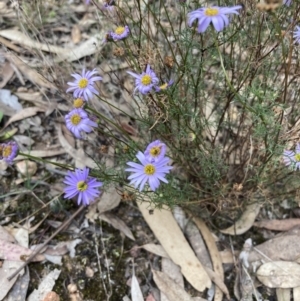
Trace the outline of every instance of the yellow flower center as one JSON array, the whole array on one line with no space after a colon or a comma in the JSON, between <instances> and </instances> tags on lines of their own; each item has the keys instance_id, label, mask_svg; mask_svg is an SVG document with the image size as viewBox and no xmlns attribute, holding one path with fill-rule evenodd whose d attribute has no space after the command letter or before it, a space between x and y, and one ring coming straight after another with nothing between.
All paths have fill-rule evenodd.
<instances>
[{"instance_id":1,"label":"yellow flower center","mask_svg":"<svg viewBox=\"0 0 300 301\"><path fill-rule=\"evenodd\" d=\"M72 124L74 125L78 125L80 123L81 119L80 115L79 114L76 114L72 115L70 119Z\"/></svg>"},{"instance_id":2,"label":"yellow flower center","mask_svg":"<svg viewBox=\"0 0 300 301\"><path fill-rule=\"evenodd\" d=\"M88 80L85 78L83 78L79 80L78 84L79 88L83 89L87 87L88 83Z\"/></svg>"},{"instance_id":3,"label":"yellow flower center","mask_svg":"<svg viewBox=\"0 0 300 301\"><path fill-rule=\"evenodd\" d=\"M83 106L84 102L82 98L78 98L74 100L73 105L75 108L81 108Z\"/></svg>"},{"instance_id":4,"label":"yellow flower center","mask_svg":"<svg viewBox=\"0 0 300 301\"><path fill-rule=\"evenodd\" d=\"M168 87L168 83L166 83L162 85L158 88L160 88L162 90L166 89Z\"/></svg>"},{"instance_id":5,"label":"yellow flower center","mask_svg":"<svg viewBox=\"0 0 300 301\"><path fill-rule=\"evenodd\" d=\"M77 184L77 189L82 192L82 191L86 191L88 187L87 183L83 181L79 181Z\"/></svg>"},{"instance_id":6,"label":"yellow flower center","mask_svg":"<svg viewBox=\"0 0 300 301\"><path fill-rule=\"evenodd\" d=\"M155 146L151 148L149 152L151 155L151 156L156 157L160 155L161 151L161 147L159 146Z\"/></svg>"},{"instance_id":7,"label":"yellow flower center","mask_svg":"<svg viewBox=\"0 0 300 301\"><path fill-rule=\"evenodd\" d=\"M205 11L205 15L208 16L214 16L218 15L219 11L217 8L207 8Z\"/></svg>"},{"instance_id":8,"label":"yellow flower center","mask_svg":"<svg viewBox=\"0 0 300 301\"><path fill-rule=\"evenodd\" d=\"M141 82L142 84L147 86L148 85L151 83L152 79L150 75L145 75L141 78Z\"/></svg>"},{"instance_id":9,"label":"yellow flower center","mask_svg":"<svg viewBox=\"0 0 300 301\"><path fill-rule=\"evenodd\" d=\"M146 175L153 175L155 172L155 166L152 164L147 164L146 166L145 164L144 171Z\"/></svg>"},{"instance_id":10,"label":"yellow flower center","mask_svg":"<svg viewBox=\"0 0 300 301\"><path fill-rule=\"evenodd\" d=\"M294 157L297 162L300 162L300 153L299 153L294 156Z\"/></svg>"},{"instance_id":11,"label":"yellow flower center","mask_svg":"<svg viewBox=\"0 0 300 301\"><path fill-rule=\"evenodd\" d=\"M10 145L3 147L2 154L4 158L9 157L11 155L12 151L12 146Z\"/></svg>"},{"instance_id":12,"label":"yellow flower center","mask_svg":"<svg viewBox=\"0 0 300 301\"><path fill-rule=\"evenodd\" d=\"M116 34L119 35L123 34L125 30L125 27L120 26L116 28L115 31Z\"/></svg>"}]
</instances>

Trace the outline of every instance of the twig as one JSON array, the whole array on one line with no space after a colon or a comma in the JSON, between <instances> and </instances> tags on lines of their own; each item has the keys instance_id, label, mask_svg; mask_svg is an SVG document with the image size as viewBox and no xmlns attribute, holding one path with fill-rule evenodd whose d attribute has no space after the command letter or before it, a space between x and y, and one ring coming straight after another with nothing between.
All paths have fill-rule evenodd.
<instances>
[{"instance_id":1,"label":"twig","mask_svg":"<svg viewBox=\"0 0 300 301\"><path fill-rule=\"evenodd\" d=\"M78 210L65 221L62 224L43 244L39 247L33 251L33 252L24 263L23 265L19 267L16 271L7 278L8 280L9 281L13 279L22 269L28 265L31 261L47 244L59 233L79 214L85 207L83 205L79 207Z\"/></svg>"}]
</instances>

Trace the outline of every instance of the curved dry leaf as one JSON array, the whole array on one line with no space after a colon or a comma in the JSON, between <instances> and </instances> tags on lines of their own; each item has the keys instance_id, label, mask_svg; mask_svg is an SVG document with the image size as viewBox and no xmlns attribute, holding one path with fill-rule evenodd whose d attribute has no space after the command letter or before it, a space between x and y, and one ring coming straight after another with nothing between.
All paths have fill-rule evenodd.
<instances>
[{"instance_id":1,"label":"curved dry leaf","mask_svg":"<svg viewBox=\"0 0 300 301\"><path fill-rule=\"evenodd\" d=\"M219 231L224 234L235 235L240 235L244 233L250 229L254 223L255 219L258 214L260 210L261 205L260 205L256 203L251 203L253 204L248 205L239 220L236 221L235 224L228 228L223 230Z\"/></svg>"},{"instance_id":2,"label":"curved dry leaf","mask_svg":"<svg viewBox=\"0 0 300 301\"><path fill-rule=\"evenodd\" d=\"M22 275L23 271L22 271L11 280L9 282L7 278L16 271L19 267L23 265L23 262L12 262L7 260L5 261L4 261L1 268L0 269L0 300L3 300L5 296L6 296L13 286L20 275Z\"/></svg>"},{"instance_id":3,"label":"curved dry leaf","mask_svg":"<svg viewBox=\"0 0 300 301\"><path fill-rule=\"evenodd\" d=\"M193 301L193 298L181 287L177 284L168 276L165 273L154 270L152 270L154 280L159 289L166 295L169 300L176 301ZM206 301L206 300L201 298L201 300Z\"/></svg>"},{"instance_id":4,"label":"curved dry leaf","mask_svg":"<svg viewBox=\"0 0 300 301\"><path fill-rule=\"evenodd\" d=\"M135 275L132 275L131 288L131 295L132 301L144 301L143 295L137 279Z\"/></svg>"},{"instance_id":5,"label":"curved dry leaf","mask_svg":"<svg viewBox=\"0 0 300 301\"><path fill-rule=\"evenodd\" d=\"M230 299L229 292L225 284L224 283L224 272L222 264L222 260L219 251L215 242L215 240L210 231L202 219L195 217L192 218L192 219L200 231L205 242L207 248L209 252L213 267L214 272L215 272L218 277L214 277L215 280L219 282L218 289L217 288L216 291L214 299L216 301L221 301L223 298L223 291L226 295L227 299ZM207 273L212 277L213 277L212 273ZM210 279L213 280L212 278ZM215 281L214 282L217 284Z\"/></svg>"},{"instance_id":6,"label":"curved dry leaf","mask_svg":"<svg viewBox=\"0 0 300 301\"><path fill-rule=\"evenodd\" d=\"M0 35L1 36L10 40L18 43L18 44L26 46L30 48L33 48L41 50L48 52L52 52L58 54L63 54L68 51L67 49L50 45L48 44L43 44L37 41L33 40L23 33L17 30L13 29L8 29L4 30L0 30Z\"/></svg>"},{"instance_id":7,"label":"curved dry leaf","mask_svg":"<svg viewBox=\"0 0 300 301\"><path fill-rule=\"evenodd\" d=\"M272 288L292 288L300 286L300 265L295 262L283 261L275 261L269 262L261 265L257 271L256 276L259 280L261 282L266 286Z\"/></svg>"},{"instance_id":8,"label":"curved dry leaf","mask_svg":"<svg viewBox=\"0 0 300 301\"><path fill-rule=\"evenodd\" d=\"M133 240L135 240L135 239L131 231L128 227L122 220L115 216L111 214L107 213L103 214L102 214L98 217L101 219L112 225L115 229L117 229L123 233L129 238Z\"/></svg>"},{"instance_id":9,"label":"curved dry leaf","mask_svg":"<svg viewBox=\"0 0 300 301\"><path fill-rule=\"evenodd\" d=\"M254 262L258 262L269 260L277 261L279 260L294 261L298 259L300 252L300 245L299 234L294 235L286 235L273 238L261 244L256 246L249 254L248 261L250 263Z\"/></svg>"},{"instance_id":10,"label":"curved dry leaf","mask_svg":"<svg viewBox=\"0 0 300 301\"><path fill-rule=\"evenodd\" d=\"M121 200L121 195L119 194L114 186L110 186L107 190L102 193L100 201L97 203L97 207L99 214L100 214L113 209L117 207L119 204Z\"/></svg>"},{"instance_id":11,"label":"curved dry leaf","mask_svg":"<svg viewBox=\"0 0 300 301\"><path fill-rule=\"evenodd\" d=\"M72 42L75 44L79 43L81 40L81 32L80 27L76 24L72 27L71 34Z\"/></svg>"},{"instance_id":12,"label":"curved dry leaf","mask_svg":"<svg viewBox=\"0 0 300 301\"><path fill-rule=\"evenodd\" d=\"M15 242L15 239L14 238L5 228L0 225L0 240L7 241L13 243Z\"/></svg>"},{"instance_id":13,"label":"curved dry leaf","mask_svg":"<svg viewBox=\"0 0 300 301\"><path fill-rule=\"evenodd\" d=\"M29 269L30 268L26 267L25 272L22 276L18 278L11 290L9 292L5 299L5 301L17 301L15 300L21 301L25 301L26 299L27 291L29 284L30 278L29 273Z\"/></svg>"},{"instance_id":14,"label":"curved dry leaf","mask_svg":"<svg viewBox=\"0 0 300 301\"><path fill-rule=\"evenodd\" d=\"M1 75L2 79L0 82L0 89L1 89L6 86L6 85L10 79L11 79L14 74L14 70L11 65L11 63L7 62L6 62L3 67Z\"/></svg>"},{"instance_id":15,"label":"curved dry leaf","mask_svg":"<svg viewBox=\"0 0 300 301\"><path fill-rule=\"evenodd\" d=\"M8 48L12 49L13 50L17 53L23 53L23 49L22 48L17 46L6 39L1 37L0 38L0 43L4 45ZM1 7L0 9L1 11Z\"/></svg>"},{"instance_id":16,"label":"curved dry leaf","mask_svg":"<svg viewBox=\"0 0 300 301\"><path fill-rule=\"evenodd\" d=\"M5 240L0 239L0 258L4 260L15 261L19 261L23 262L24 260L25 259L31 255L33 251L25 247L9 242ZM44 260L44 259L43 255L38 255L34 257L33 261L40 261Z\"/></svg>"},{"instance_id":17,"label":"curved dry leaf","mask_svg":"<svg viewBox=\"0 0 300 301\"><path fill-rule=\"evenodd\" d=\"M261 228L264 228L269 230L280 231L287 231L296 226L299 226L300 224L300 219L298 218L288 218L290 219L278 220L264 220L257 222L254 223L254 226Z\"/></svg>"},{"instance_id":18,"label":"curved dry leaf","mask_svg":"<svg viewBox=\"0 0 300 301\"><path fill-rule=\"evenodd\" d=\"M61 125L57 125L56 127L58 134L58 138L60 143L66 152L84 167L95 168L97 167L97 165L93 160L88 157L81 155L80 154L77 150L72 147L65 138L62 133Z\"/></svg>"},{"instance_id":19,"label":"curved dry leaf","mask_svg":"<svg viewBox=\"0 0 300 301\"><path fill-rule=\"evenodd\" d=\"M140 246L140 248L143 248L149 252L150 252L158 256L166 258L169 258L168 254L166 252L162 246L157 244L149 244L151 243Z\"/></svg>"},{"instance_id":20,"label":"curved dry leaf","mask_svg":"<svg viewBox=\"0 0 300 301\"><path fill-rule=\"evenodd\" d=\"M95 52L99 52L102 48L104 44L102 43L105 33L103 32L104 33L99 33L90 38L86 41L80 45L68 51L64 51L64 54L60 55L58 61L66 60L70 62L81 59L82 58L86 56L89 56L95 53Z\"/></svg>"},{"instance_id":21,"label":"curved dry leaf","mask_svg":"<svg viewBox=\"0 0 300 301\"><path fill-rule=\"evenodd\" d=\"M181 272L180 267L174 263L171 259L167 258L162 258L161 263L161 271L164 273L174 281L177 285L178 286L184 289L184 283L183 276ZM161 301L170 301L170 299L163 293L165 292L161 292Z\"/></svg>"},{"instance_id":22,"label":"curved dry leaf","mask_svg":"<svg viewBox=\"0 0 300 301\"><path fill-rule=\"evenodd\" d=\"M66 150L61 148L60 149L54 150L37 150L23 151L24 154L27 154L36 157L44 158L45 157L51 157L60 155L66 153ZM22 155L18 155L16 158L16 160L20 160L28 157Z\"/></svg>"},{"instance_id":23,"label":"curved dry leaf","mask_svg":"<svg viewBox=\"0 0 300 301\"><path fill-rule=\"evenodd\" d=\"M43 109L39 107L28 107L30 108L26 108L18 112L9 119L2 129L2 130L4 129L10 124L16 121L22 120L29 117L34 116L38 113L36 112L44 112L44 109Z\"/></svg>"},{"instance_id":24,"label":"curved dry leaf","mask_svg":"<svg viewBox=\"0 0 300 301\"><path fill-rule=\"evenodd\" d=\"M202 291L211 286L211 281L205 270L195 255L195 254L186 240L182 232L170 211L164 208L160 209L151 208L146 199L143 203L138 202L138 206L145 220L173 262L181 267L181 271L189 283L197 290ZM149 209L153 209L153 214L149 214Z\"/></svg>"},{"instance_id":25,"label":"curved dry leaf","mask_svg":"<svg viewBox=\"0 0 300 301\"><path fill-rule=\"evenodd\" d=\"M224 282L224 279L223 279L214 271L207 267L205 267L205 269L210 278L216 285L218 289L216 292L214 300L216 300L216 298L221 298L218 296L223 296L223 292L225 294L227 299L230 300L230 295L227 287ZM221 292L217 293L219 289L219 291Z\"/></svg>"},{"instance_id":26,"label":"curved dry leaf","mask_svg":"<svg viewBox=\"0 0 300 301\"><path fill-rule=\"evenodd\" d=\"M236 261L235 257L236 258L238 257L239 253L238 251L234 251L234 253L230 250L229 249L225 249L225 250L219 252L221 257L222 263L225 264L232 264L236 262Z\"/></svg>"},{"instance_id":27,"label":"curved dry leaf","mask_svg":"<svg viewBox=\"0 0 300 301\"><path fill-rule=\"evenodd\" d=\"M41 107L44 109L45 113L46 116L50 115L55 109L64 110L66 110L63 105L54 100L51 100L51 102L47 102L43 100L43 97L41 93L39 92L16 92L15 95L21 99L32 102L36 106Z\"/></svg>"},{"instance_id":28,"label":"curved dry leaf","mask_svg":"<svg viewBox=\"0 0 300 301\"><path fill-rule=\"evenodd\" d=\"M34 69L29 66L24 62L16 56L12 54L7 54L7 53L3 55L20 70L32 83L40 86L46 88L57 90L57 87Z\"/></svg>"}]
</instances>

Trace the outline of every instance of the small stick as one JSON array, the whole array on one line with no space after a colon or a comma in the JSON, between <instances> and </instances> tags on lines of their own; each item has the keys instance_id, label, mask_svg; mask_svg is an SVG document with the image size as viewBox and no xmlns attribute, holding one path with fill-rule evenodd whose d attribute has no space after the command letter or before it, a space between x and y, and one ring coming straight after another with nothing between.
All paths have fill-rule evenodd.
<instances>
[{"instance_id":1,"label":"small stick","mask_svg":"<svg viewBox=\"0 0 300 301\"><path fill-rule=\"evenodd\" d=\"M61 231L85 208L82 204L82 206L80 206L76 212L66 220L63 223L45 242L39 247L33 251L33 252L24 263L23 265L19 267L16 271L7 278L10 282L22 269L28 265L31 261L47 244Z\"/></svg>"}]
</instances>

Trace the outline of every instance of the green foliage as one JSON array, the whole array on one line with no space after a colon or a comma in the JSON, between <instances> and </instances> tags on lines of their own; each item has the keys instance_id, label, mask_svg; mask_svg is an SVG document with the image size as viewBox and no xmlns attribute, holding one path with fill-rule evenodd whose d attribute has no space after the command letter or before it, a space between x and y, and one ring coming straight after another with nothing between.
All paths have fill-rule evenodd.
<instances>
[{"instance_id":1,"label":"green foliage","mask_svg":"<svg viewBox=\"0 0 300 301\"><path fill-rule=\"evenodd\" d=\"M144 95L130 91L116 72L117 84L132 97L133 103L130 113L121 109L111 102L109 97L101 95L99 99L109 113L100 112L89 106L84 108L100 119L98 132L107 139L115 157L115 165L107 167L105 162L96 162L99 168L92 171L92 175L109 185L114 181L126 191L134 192L136 200L143 200L143 195L148 194L156 206L194 203L199 201L200 206L221 209L223 200L238 194L244 197L232 200L232 208L246 203L258 189L263 190L266 199L275 199L279 183L286 185L286 195L296 196L298 175L283 165L281 161L283 150L293 148L298 141L297 128L299 112L297 105L299 94L297 74L299 74L298 45L294 44L292 34L299 16L299 3L293 3L292 7L283 6L272 12L260 12L252 2L239 11L239 15L231 16L229 25L218 33L211 24L204 33L198 34L196 24L189 28L187 24L187 14L203 5L198 1L172 1L172 6L163 0L146 2L136 0L132 2L117 2L112 13L95 6L96 10L105 15L108 23L112 21L111 28L115 28L115 23L129 26L131 33L125 40L108 42L98 60L118 60L121 65L125 60L131 71L140 74L148 63L159 78L162 84L174 80L174 84L164 90ZM136 152L145 150L146 146L157 138L168 145L168 156L172 159L174 168L167 177L169 184L162 183L154 193L147 190L141 193L129 186L125 169L127 161L136 161ZM133 134L115 117L119 114L134 121L137 134ZM115 48L124 49L124 56L112 59ZM221 4L232 6L231 0ZM226 208L231 209L231 204Z\"/></svg>"}]
</instances>

